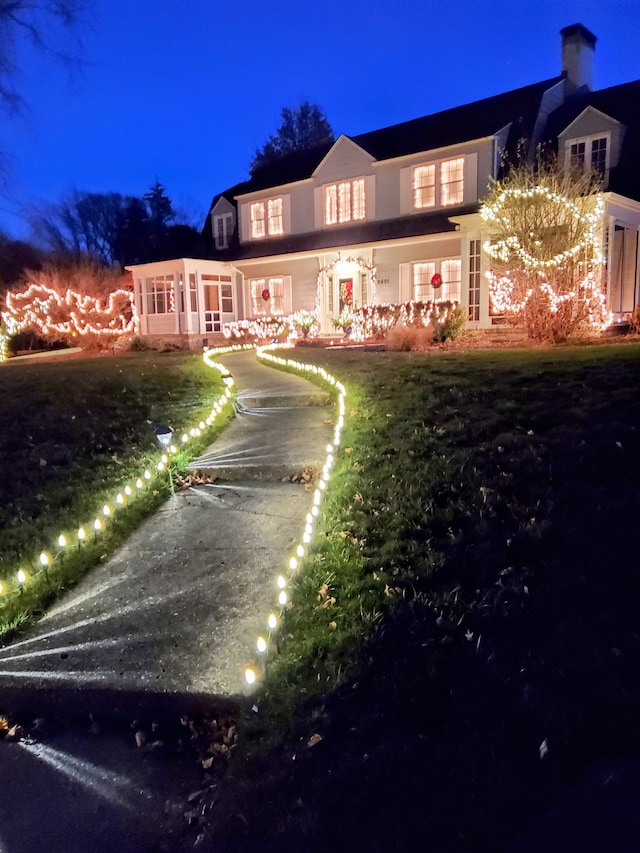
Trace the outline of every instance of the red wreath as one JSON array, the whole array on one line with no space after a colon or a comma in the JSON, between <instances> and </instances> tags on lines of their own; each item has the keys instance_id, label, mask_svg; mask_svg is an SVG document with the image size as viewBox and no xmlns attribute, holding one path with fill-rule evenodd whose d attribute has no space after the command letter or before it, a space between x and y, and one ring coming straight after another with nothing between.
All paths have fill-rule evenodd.
<instances>
[{"instance_id":1,"label":"red wreath","mask_svg":"<svg viewBox=\"0 0 640 853\"><path fill-rule=\"evenodd\" d=\"M442 286L443 282L441 274L435 273L431 279L431 284L434 289L436 289Z\"/></svg>"},{"instance_id":2,"label":"red wreath","mask_svg":"<svg viewBox=\"0 0 640 853\"><path fill-rule=\"evenodd\" d=\"M266 289L263 289L261 295L264 301L268 301L270 297L270 293L268 289L264 288Z\"/></svg>"}]
</instances>

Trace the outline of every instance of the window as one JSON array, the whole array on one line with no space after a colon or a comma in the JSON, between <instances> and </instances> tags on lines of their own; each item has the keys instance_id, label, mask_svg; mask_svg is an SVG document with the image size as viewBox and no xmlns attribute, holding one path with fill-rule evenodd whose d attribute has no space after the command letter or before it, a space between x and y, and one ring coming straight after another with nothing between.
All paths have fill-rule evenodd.
<instances>
[{"instance_id":1,"label":"window","mask_svg":"<svg viewBox=\"0 0 640 853\"><path fill-rule=\"evenodd\" d=\"M189 300L190 310L193 314L197 312L197 290L196 275L193 273L189 273Z\"/></svg>"},{"instance_id":2,"label":"window","mask_svg":"<svg viewBox=\"0 0 640 853\"><path fill-rule=\"evenodd\" d=\"M271 235L278 235L283 234L283 204L281 196L280 198L271 199L267 201L268 217L268 233Z\"/></svg>"},{"instance_id":3,"label":"window","mask_svg":"<svg viewBox=\"0 0 640 853\"><path fill-rule=\"evenodd\" d=\"M461 290L461 260L458 258L416 263L413 266L414 299L420 301L434 300L439 301L449 300L459 302ZM433 277L438 273L443 283L434 287Z\"/></svg>"},{"instance_id":4,"label":"window","mask_svg":"<svg viewBox=\"0 0 640 853\"><path fill-rule=\"evenodd\" d=\"M462 204L464 197L464 158L456 158L456 159L440 163L441 189L441 204L445 206L457 204Z\"/></svg>"},{"instance_id":5,"label":"window","mask_svg":"<svg viewBox=\"0 0 640 853\"><path fill-rule=\"evenodd\" d=\"M145 279L145 289L147 300L147 314L166 314L175 312L174 281L174 275L167 275L165 276L157 276Z\"/></svg>"},{"instance_id":6,"label":"window","mask_svg":"<svg viewBox=\"0 0 640 853\"><path fill-rule=\"evenodd\" d=\"M283 197L278 197L250 204L250 230L251 238L256 239L264 238L266 236L276 236L284 233L283 203Z\"/></svg>"},{"instance_id":7,"label":"window","mask_svg":"<svg viewBox=\"0 0 640 853\"><path fill-rule=\"evenodd\" d=\"M449 206L463 203L464 197L465 157L460 157L454 159L420 165L413 168L411 175L412 199L412 209L419 210L444 206Z\"/></svg>"},{"instance_id":8,"label":"window","mask_svg":"<svg viewBox=\"0 0 640 853\"><path fill-rule=\"evenodd\" d=\"M228 213L214 216L213 225L215 244L217 249L223 249L228 247L233 230L233 214Z\"/></svg>"},{"instance_id":9,"label":"window","mask_svg":"<svg viewBox=\"0 0 640 853\"><path fill-rule=\"evenodd\" d=\"M276 277L253 279L250 280L250 288L252 309L252 313L255 317L271 315L280 315L284 314L284 276L276 276Z\"/></svg>"},{"instance_id":10,"label":"window","mask_svg":"<svg viewBox=\"0 0 640 853\"><path fill-rule=\"evenodd\" d=\"M329 225L339 223L364 220L366 215L365 198L365 178L361 178L351 181L347 181L325 186L325 224Z\"/></svg>"},{"instance_id":11,"label":"window","mask_svg":"<svg viewBox=\"0 0 640 853\"><path fill-rule=\"evenodd\" d=\"M608 136L595 136L572 140L567 144L566 153L566 167L573 172L581 173L585 171L590 170L606 181L609 164L609 141Z\"/></svg>"},{"instance_id":12,"label":"window","mask_svg":"<svg viewBox=\"0 0 640 853\"><path fill-rule=\"evenodd\" d=\"M202 274L201 279L205 288L205 298L212 299L212 292L208 286L212 283L216 284L216 292L217 290L217 283L219 283L219 291L215 298L216 302L220 306L215 310L221 310L222 313L233 314L233 295L232 280L230 275L224 275Z\"/></svg>"},{"instance_id":13,"label":"window","mask_svg":"<svg viewBox=\"0 0 640 853\"><path fill-rule=\"evenodd\" d=\"M436 187L436 173L435 164L427 165L416 167L413 172L413 204L416 209L435 207Z\"/></svg>"},{"instance_id":14,"label":"window","mask_svg":"<svg viewBox=\"0 0 640 853\"><path fill-rule=\"evenodd\" d=\"M469 244L469 285L468 318L471 321L479 321L480 317L480 295L481 275L480 271L481 251L481 241L479 240L471 240Z\"/></svg>"}]
</instances>

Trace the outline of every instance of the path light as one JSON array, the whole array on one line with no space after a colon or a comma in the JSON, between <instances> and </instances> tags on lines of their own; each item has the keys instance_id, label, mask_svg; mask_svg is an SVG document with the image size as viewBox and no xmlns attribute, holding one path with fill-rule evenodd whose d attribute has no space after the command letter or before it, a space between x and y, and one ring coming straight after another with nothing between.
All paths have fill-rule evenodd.
<instances>
[{"instance_id":1,"label":"path light","mask_svg":"<svg viewBox=\"0 0 640 853\"><path fill-rule=\"evenodd\" d=\"M277 618L275 614L271 613L267 620L267 625L270 631L274 631L277 627Z\"/></svg>"},{"instance_id":2,"label":"path light","mask_svg":"<svg viewBox=\"0 0 640 853\"><path fill-rule=\"evenodd\" d=\"M25 583L27 578L25 573L24 570L20 569L17 574L17 581L21 586Z\"/></svg>"},{"instance_id":3,"label":"path light","mask_svg":"<svg viewBox=\"0 0 640 853\"><path fill-rule=\"evenodd\" d=\"M256 643L257 651L261 654L265 654L267 650L267 642L265 638L261 636L259 636Z\"/></svg>"},{"instance_id":4,"label":"path light","mask_svg":"<svg viewBox=\"0 0 640 853\"><path fill-rule=\"evenodd\" d=\"M48 567L50 562L50 558L48 554L46 552L42 552L39 557L39 561L43 568L47 568Z\"/></svg>"},{"instance_id":5,"label":"path light","mask_svg":"<svg viewBox=\"0 0 640 853\"><path fill-rule=\"evenodd\" d=\"M85 539L86 535L85 531L83 527L78 528L77 537L80 543L81 542Z\"/></svg>"},{"instance_id":6,"label":"path light","mask_svg":"<svg viewBox=\"0 0 640 853\"><path fill-rule=\"evenodd\" d=\"M168 447L171 442L173 432L172 428L167 425L161 425L156 428L155 433L156 438L159 443L162 447Z\"/></svg>"},{"instance_id":7,"label":"path light","mask_svg":"<svg viewBox=\"0 0 640 853\"><path fill-rule=\"evenodd\" d=\"M64 548L68 545L67 540L64 534L60 534L58 538L57 543L60 548Z\"/></svg>"}]
</instances>

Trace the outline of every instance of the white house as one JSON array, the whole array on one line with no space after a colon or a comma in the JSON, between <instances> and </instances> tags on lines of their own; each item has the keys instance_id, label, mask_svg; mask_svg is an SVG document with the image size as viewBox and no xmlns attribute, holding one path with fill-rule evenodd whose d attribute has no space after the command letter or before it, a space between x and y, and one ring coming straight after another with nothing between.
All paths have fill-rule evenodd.
<instances>
[{"instance_id":1,"label":"white house","mask_svg":"<svg viewBox=\"0 0 640 853\"><path fill-rule=\"evenodd\" d=\"M503 162L524 138L532 151L541 142L556 144L560 158L600 173L604 180L605 215L603 224L607 302L618 319L638 303L638 230L640 226L640 110L640 80L594 92L591 83L596 37L578 23L561 31L561 73L553 78L469 104L352 137L342 135L332 144L290 154L253 172L250 179L215 196L204 227L211 241L211 260L184 259L129 267L134 277L143 335L179 335L195 344L215 342L222 322L317 308L323 332L330 332L342 306L436 298L456 300L467 309L470 326L487 329L501 320L491 314L486 276L489 262L481 247L489 232L479 216L480 200L486 195L491 179L500 176Z\"/></svg>"}]
</instances>

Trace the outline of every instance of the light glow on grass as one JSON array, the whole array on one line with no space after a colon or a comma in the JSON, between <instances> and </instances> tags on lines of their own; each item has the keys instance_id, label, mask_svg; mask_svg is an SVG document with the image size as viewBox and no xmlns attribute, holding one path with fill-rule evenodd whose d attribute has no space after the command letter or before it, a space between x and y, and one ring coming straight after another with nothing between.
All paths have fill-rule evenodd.
<instances>
[{"instance_id":1,"label":"light glow on grass","mask_svg":"<svg viewBox=\"0 0 640 853\"><path fill-rule=\"evenodd\" d=\"M219 395L214 402L206 421L200 421L198 426L191 429L191 433L194 438L200 437L207 425L212 425L229 404L232 395L231 388L234 384L233 379L224 365L213 360L212 356L217 353L240 349L241 347L225 348L213 351L205 350L204 357L205 364L211 368L217 370L222 376L225 387L224 393ZM94 538L106 528L114 513L112 506L122 507L126 505L123 493L119 490L112 500L104 503L102 507L102 519L97 517L90 523L94 533ZM139 491L143 490L147 484L151 484L154 476L147 467L141 476L136 479L135 488ZM47 552L43 550L38 559L40 571L55 567L55 562ZM160 473L171 467L171 461L167 453L163 452L155 467L156 471ZM18 584L21 590L30 578L21 570L18 574ZM82 544L86 538L85 525L78 528L77 535L78 545ZM61 549L67 546L67 540L65 535L61 533L57 539L58 548ZM127 483L123 490L125 496L130 497L134 494L133 488ZM186 432L183 436L183 445L190 440ZM177 453L177 447L171 446L170 452ZM37 570L32 575L39 574Z\"/></svg>"}]
</instances>

